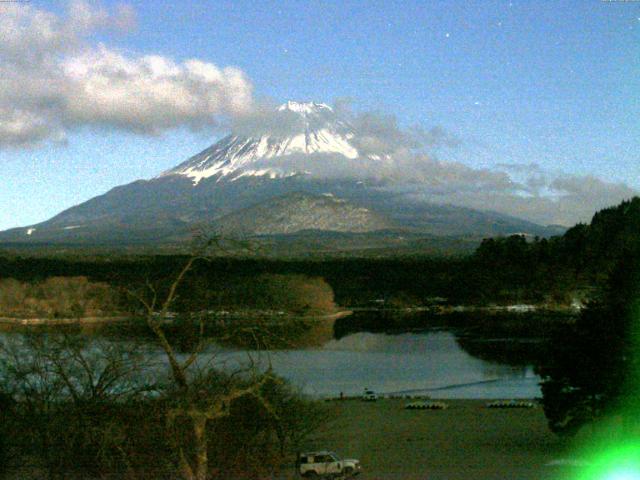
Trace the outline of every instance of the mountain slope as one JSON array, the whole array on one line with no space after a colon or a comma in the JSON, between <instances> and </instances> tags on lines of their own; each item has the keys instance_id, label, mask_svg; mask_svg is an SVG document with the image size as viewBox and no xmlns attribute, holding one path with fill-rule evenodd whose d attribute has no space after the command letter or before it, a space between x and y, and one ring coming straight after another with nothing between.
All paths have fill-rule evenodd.
<instances>
[{"instance_id":1,"label":"mountain slope","mask_svg":"<svg viewBox=\"0 0 640 480\"><path fill-rule=\"evenodd\" d=\"M229 231L262 233L269 232L283 233L308 229L347 232L369 232L390 227L413 234L487 236L520 233L544 236L558 232L523 220L496 213L414 201L392 189L393 179L386 176L394 164L390 155L366 153L358 148L357 131L324 104L288 102L277 109L276 127L249 129L245 132L229 135L207 149L153 179L136 181L113 189L67 210L40 224L0 232L0 242L107 244L178 242L190 238L192 227L197 224L220 225ZM333 211L329 194L346 203ZM355 175L338 175L346 164ZM357 209L366 209L369 213L360 216ZM311 197L286 197L304 194Z\"/></svg>"},{"instance_id":2,"label":"mountain slope","mask_svg":"<svg viewBox=\"0 0 640 480\"><path fill-rule=\"evenodd\" d=\"M274 198L266 202L230 214L215 222L215 230L222 234L274 235L291 234L306 230L318 230L336 232L346 232L359 233L390 229L395 226L392 222L366 208L356 206L351 203L328 194L319 196L296 192L292 194Z\"/></svg>"}]
</instances>

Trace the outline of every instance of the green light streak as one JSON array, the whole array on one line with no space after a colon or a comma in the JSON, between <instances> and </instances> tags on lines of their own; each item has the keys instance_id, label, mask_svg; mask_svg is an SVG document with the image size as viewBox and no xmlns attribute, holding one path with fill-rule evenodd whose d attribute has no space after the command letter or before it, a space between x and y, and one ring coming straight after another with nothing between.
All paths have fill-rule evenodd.
<instances>
[{"instance_id":1,"label":"green light streak","mask_svg":"<svg viewBox=\"0 0 640 480\"><path fill-rule=\"evenodd\" d=\"M598 455L591 461L589 466L582 470L576 480L640 480L640 442L630 444L613 446L604 450L604 452Z\"/></svg>"}]
</instances>

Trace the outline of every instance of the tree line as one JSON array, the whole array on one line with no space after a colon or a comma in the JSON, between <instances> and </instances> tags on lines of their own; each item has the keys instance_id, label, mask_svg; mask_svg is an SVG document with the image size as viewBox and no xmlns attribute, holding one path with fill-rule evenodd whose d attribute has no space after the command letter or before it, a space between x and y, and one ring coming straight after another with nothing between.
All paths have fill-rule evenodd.
<instances>
[{"instance_id":1,"label":"tree line","mask_svg":"<svg viewBox=\"0 0 640 480\"><path fill-rule=\"evenodd\" d=\"M254 255L217 257L208 262L194 266L194 275L184 281L181 298L186 298L197 282L203 280L221 287L261 275L301 275L323 278L334 291L336 304L349 307L370 305L375 300L384 299L399 305L426 305L435 297L445 297L452 303L569 302L576 293L594 286L603 286L621 253L634 249L640 241L640 198L634 198L618 205L597 212L589 224L577 224L562 235L548 239L518 235L485 239L472 254L458 257L447 256L417 255L394 258L351 258L292 260L267 259ZM86 277L93 281L129 287L149 279L170 279L188 259L182 255L133 255L30 257L0 254L0 278L11 278L25 282L38 282L50 277Z\"/></svg>"}]
</instances>

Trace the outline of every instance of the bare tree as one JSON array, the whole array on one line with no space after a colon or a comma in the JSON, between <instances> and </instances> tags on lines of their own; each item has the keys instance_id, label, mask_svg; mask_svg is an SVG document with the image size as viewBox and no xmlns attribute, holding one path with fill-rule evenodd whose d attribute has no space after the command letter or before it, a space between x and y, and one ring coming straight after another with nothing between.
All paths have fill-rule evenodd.
<instances>
[{"instance_id":1,"label":"bare tree","mask_svg":"<svg viewBox=\"0 0 640 480\"><path fill-rule=\"evenodd\" d=\"M236 371L223 382L218 382L205 372L190 373L206 345L205 328L205 313L193 312L199 324L199 338L191 353L182 361L166 335L165 324L171 317L171 309L177 298L177 291L196 262L209 260L212 255L234 251L248 251L248 242L211 237L205 240L200 240L197 247L170 283L164 297L160 298L159 289L153 286L151 282L146 283L147 296L132 293L144 307L146 323L155 336L168 361L175 390L175 405L167 412L170 425L185 419L189 422L193 444L193 454L188 456L185 450L185 442L181 439L176 439L176 444L179 451L180 473L185 480L205 480L209 477L208 438L207 432L209 424L231 415L231 407L234 402L244 397L250 397L277 422L278 414L270 401L263 393L263 387L268 383L279 382L278 378L273 374L270 368L263 372L259 372L257 367L252 361L247 368ZM265 343L257 338L262 335L264 330L259 324L252 327L244 326L240 327L254 337L258 346ZM227 331L224 335L231 336L234 332Z\"/></svg>"},{"instance_id":2,"label":"bare tree","mask_svg":"<svg viewBox=\"0 0 640 480\"><path fill-rule=\"evenodd\" d=\"M144 356L135 345L117 344L99 339L90 339L84 336L58 333L33 333L1 340L0 345L0 390L4 398L11 400L9 415L5 415L1 426L11 443L17 461L23 465L25 458L37 458L48 478L71 478L75 471L81 478L88 473L95 474L104 468L104 453L113 443L109 437L115 431L109 426L116 422L112 415L114 411L145 397L148 392L156 390L156 386L145 382L139 373L150 367Z\"/></svg>"},{"instance_id":3,"label":"bare tree","mask_svg":"<svg viewBox=\"0 0 640 480\"><path fill-rule=\"evenodd\" d=\"M167 360L160 362L134 342L74 335L39 333L15 337L0 344L0 435L12 439L11 451L17 461L30 456L45 466L49 478L175 478L179 476L186 480L205 480L216 474L229 478L228 472L243 466L243 458L264 459L260 466L268 469L278 465L289 442L299 442L303 431L315 422L312 402L303 399L271 370L269 362L261 367L250 354L245 364L231 369L221 367L222 360L207 350L207 315L198 307L176 305L178 294L197 262L204 262L223 252L247 251L247 244L214 238L203 242L170 279L154 284L148 281L140 291L130 292L144 308L144 321ZM274 330L269 319L259 318L250 323L221 321L213 331L217 342L249 338L255 349L268 349L271 344L286 344L282 328ZM179 350L172 335L175 309L186 307L188 320L194 320L198 334L195 344L186 354ZM255 476L256 463L245 462L248 474ZM168 380L153 374L169 366ZM4 393L15 404L2 408ZM235 426L243 420L245 428L240 432ZM230 450L229 442L238 447Z\"/></svg>"}]
</instances>

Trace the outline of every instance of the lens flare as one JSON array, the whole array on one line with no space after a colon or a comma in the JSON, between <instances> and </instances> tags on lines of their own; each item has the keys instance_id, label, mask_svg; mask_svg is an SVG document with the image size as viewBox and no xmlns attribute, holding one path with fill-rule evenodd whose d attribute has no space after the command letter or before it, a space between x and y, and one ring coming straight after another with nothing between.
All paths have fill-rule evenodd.
<instances>
[{"instance_id":1,"label":"lens flare","mask_svg":"<svg viewBox=\"0 0 640 480\"><path fill-rule=\"evenodd\" d=\"M616 470L607 474L606 475L603 480L640 480L640 474L635 471L631 471L624 469L626 470Z\"/></svg>"},{"instance_id":2,"label":"lens flare","mask_svg":"<svg viewBox=\"0 0 640 480\"><path fill-rule=\"evenodd\" d=\"M599 455L591 462L589 467L583 472L577 480L640 480L640 442L607 448L603 453Z\"/></svg>"}]
</instances>

